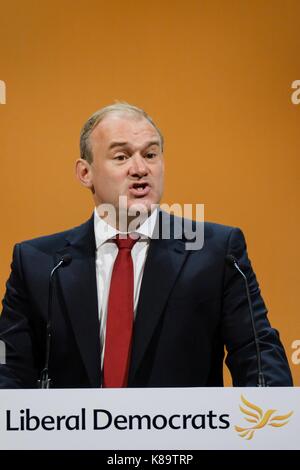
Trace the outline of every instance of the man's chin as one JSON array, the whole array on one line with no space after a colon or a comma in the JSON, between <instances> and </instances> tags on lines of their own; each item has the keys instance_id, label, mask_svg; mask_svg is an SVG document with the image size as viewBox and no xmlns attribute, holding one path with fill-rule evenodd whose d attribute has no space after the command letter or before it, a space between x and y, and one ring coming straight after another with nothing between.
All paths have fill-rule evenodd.
<instances>
[{"instance_id":1,"label":"man's chin","mask_svg":"<svg viewBox=\"0 0 300 470\"><path fill-rule=\"evenodd\" d=\"M127 213L128 211L128 216L132 217L140 215L146 215L146 216L150 215L153 210L158 207L158 203L154 203L153 201L145 200L135 200L133 201L129 201L128 204Z\"/></svg>"},{"instance_id":2,"label":"man's chin","mask_svg":"<svg viewBox=\"0 0 300 470\"><path fill-rule=\"evenodd\" d=\"M126 231L129 226L132 231L143 223L151 214L155 209L159 207L159 203L149 199L143 199L141 198L133 200L122 196L116 204L109 204L109 203L97 205L97 210L99 217L103 218L108 224L120 229L122 231Z\"/></svg>"}]
</instances>

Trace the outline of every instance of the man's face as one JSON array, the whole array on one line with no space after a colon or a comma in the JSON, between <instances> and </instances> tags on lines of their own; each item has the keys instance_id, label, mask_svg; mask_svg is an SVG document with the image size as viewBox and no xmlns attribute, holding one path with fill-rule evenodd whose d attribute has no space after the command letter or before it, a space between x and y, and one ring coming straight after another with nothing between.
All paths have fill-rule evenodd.
<instances>
[{"instance_id":1,"label":"man's face","mask_svg":"<svg viewBox=\"0 0 300 470\"><path fill-rule=\"evenodd\" d=\"M97 206L101 204L112 204L115 208L119 208L119 196L127 196L127 202L126 209L132 209L144 207L144 211L150 212L151 205L159 203L163 190L164 165L160 139L156 130L147 119L133 116L129 114L109 114L95 127L90 136L90 145L93 157L93 161L90 166L90 173L91 181L94 191L94 199Z\"/></svg>"}]
</instances>

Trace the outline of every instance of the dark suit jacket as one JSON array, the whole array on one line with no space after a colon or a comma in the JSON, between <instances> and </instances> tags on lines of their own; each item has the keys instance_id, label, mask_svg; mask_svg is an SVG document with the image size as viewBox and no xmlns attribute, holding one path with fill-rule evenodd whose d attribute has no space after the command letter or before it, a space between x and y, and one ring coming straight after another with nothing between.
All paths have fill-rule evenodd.
<instances>
[{"instance_id":1,"label":"dark suit jacket","mask_svg":"<svg viewBox=\"0 0 300 470\"><path fill-rule=\"evenodd\" d=\"M227 351L226 361L236 386L255 386L257 382L257 359L244 282L236 270L225 262L226 255L231 254L236 257L248 278L261 351L263 370L269 386L291 386L292 381L285 354L276 330L272 329L266 316L267 312L254 274L247 256L244 237L239 229L211 223L204 223L205 242L202 249L190 252L185 249L185 240L157 238L151 241L145 266L135 324L129 380L129 387L223 386L223 371L224 345ZM101 381L100 348L95 263L95 243L93 217L89 221L80 226L65 232L24 242L15 246L11 273L3 303L3 312L0 318L0 337L6 344L6 365L0 365L0 388L35 387L39 373L44 365L49 281L49 274L62 255L68 253L73 257L71 263L57 272L53 308L50 371L53 387L100 387Z\"/></svg>"}]
</instances>

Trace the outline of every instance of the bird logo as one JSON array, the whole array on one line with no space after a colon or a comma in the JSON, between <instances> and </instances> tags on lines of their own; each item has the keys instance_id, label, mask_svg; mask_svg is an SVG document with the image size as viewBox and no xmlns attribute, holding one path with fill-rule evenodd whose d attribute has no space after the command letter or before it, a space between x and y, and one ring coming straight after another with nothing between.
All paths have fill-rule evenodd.
<instances>
[{"instance_id":1,"label":"bird logo","mask_svg":"<svg viewBox=\"0 0 300 470\"><path fill-rule=\"evenodd\" d=\"M245 416L245 420L253 424L252 426L244 427L239 426L235 426L235 430L236 430L240 437L244 438L247 440L251 440L257 430L264 428L266 426L271 426L276 428L284 426L289 422L289 418L293 415L293 411L283 415L274 415L278 411L274 409L270 409L265 412L258 406L250 402L241 394L241 400L245 406L239 405L240 410Z\"/></svg>"}]
</instances>

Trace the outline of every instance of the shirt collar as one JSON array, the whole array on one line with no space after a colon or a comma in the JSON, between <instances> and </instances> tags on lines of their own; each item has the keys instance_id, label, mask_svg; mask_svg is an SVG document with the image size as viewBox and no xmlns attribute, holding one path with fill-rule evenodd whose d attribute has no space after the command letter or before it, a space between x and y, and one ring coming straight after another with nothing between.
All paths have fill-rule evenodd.
<instances>
[{"instance_id":1,"label":"shirt collar","mask_svg":"<svg viewBox=\"0 0 300 470\"><path fill-rule=\"evenodd\" d=\"M110 239L114 237L118 234L125 232L121 232L112 226L108 224L99 216L96 207L94 210L94 227L96 246L97 249L103 244ZM134 232L138 234L143 238L152 238L157 218L158 212L156 208L151 214Z\"/></svg>"}]
</instances>

